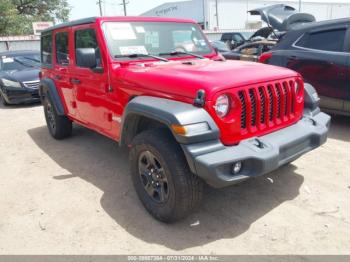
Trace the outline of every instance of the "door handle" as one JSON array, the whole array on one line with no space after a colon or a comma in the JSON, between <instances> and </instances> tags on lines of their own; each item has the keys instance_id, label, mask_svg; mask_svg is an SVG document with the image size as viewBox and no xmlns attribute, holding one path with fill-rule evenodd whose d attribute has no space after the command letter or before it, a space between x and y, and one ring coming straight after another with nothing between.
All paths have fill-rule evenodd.
<instances>
[{"instance_id":1,"label":"door handle","mask_svg":"<svg viewBox=\"0 0 350 262\"><path fill-rule=\"evenodd\" d=\"M297 60L297 57L295 56L291 56L287 58L290 60Z\"/></svg>"},{"instance_id":2,"label":"door handle","mask_svg":"<svg viewBox=\"0 0 350 262\"><path fill-rule=\"evenodd\" d=\"M61 80L62 78L62 76L60 75L55 75L54 78L56 80Z\"/></svg>"},{"instance_id":3,"label":"door handle","mask_svg":"<svg viewBox=\"0 0 350 262\"><path fill-rule=\"evenodd\" d=\"M72 84L79 84L82 82L80 80L75 78L71 78L70 81Z\"/></svg>"}]
</instances>

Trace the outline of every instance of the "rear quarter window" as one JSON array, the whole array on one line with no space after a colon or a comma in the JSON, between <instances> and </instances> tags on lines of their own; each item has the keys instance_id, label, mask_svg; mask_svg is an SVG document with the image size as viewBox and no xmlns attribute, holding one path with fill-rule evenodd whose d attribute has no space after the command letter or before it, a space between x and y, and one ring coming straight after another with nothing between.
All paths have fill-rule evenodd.
<instances>
[{"instance_id":1,"label":"rear quarter window","mask_svg":"<svg viewBox=\"0 0 350 262\"><path fill-rule=\"evenodd\" d=\"M336 29L318 32L311 33L307 33L302 36L298 42L297 40L296 46L313 49L327 51L341 52L344 50L343 49L346 30L345 28L343 29Z\"/></svg>"},{"instance_id":2,"label":"rear quarter window","mask_svg":"<svg viewBox=\"0 0 350 262\"><path fill-rule=\"evenodd\" d=\"M232 39L232 35L230 34L226 34L226 33L222 35L221 40L222 41L226 41L224 42L228 41L231 41Z\"/></svg>"}]
</instances>

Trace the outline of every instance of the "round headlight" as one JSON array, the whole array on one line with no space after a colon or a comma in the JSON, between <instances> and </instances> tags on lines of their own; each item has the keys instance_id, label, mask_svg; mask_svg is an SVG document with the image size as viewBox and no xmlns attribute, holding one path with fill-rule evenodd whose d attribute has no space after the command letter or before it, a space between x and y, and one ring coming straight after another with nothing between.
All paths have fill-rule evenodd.
<instances>
[{"instance_id":1,"label":"round headlight","mask_svg":"<svg viewBox=\"0 0 350 262\"><path fill-rule=\"evenodd\" d=\"M214 107L217 115L221 118L225 117L228 114L230 106L230 100L228 96L226 95L220 95L217 99Z\"/></svg>"}]
</instances>

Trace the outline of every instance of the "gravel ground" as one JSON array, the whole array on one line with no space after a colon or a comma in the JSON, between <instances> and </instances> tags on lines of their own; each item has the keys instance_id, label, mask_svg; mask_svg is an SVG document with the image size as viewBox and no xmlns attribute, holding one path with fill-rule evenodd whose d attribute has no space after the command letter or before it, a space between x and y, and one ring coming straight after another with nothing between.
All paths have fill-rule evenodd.
<instances>
[{"instance_id":1,"label":"gravel ground","mask_svg":"<svg viewBox=\"0 0 350 262\"><path fill-rule=\"evenodd\" d=\"M73 136L63 141L55 141L50 137L45 124L41 105L0 107L0 254L187 254L350 254L350 118L334 117L328 142L322 147L269 175L249 180L236 186L218 190L207 188L201 207L185 220L173 225L167 225L156 221L143 209L134 192L128 172L127 154L118 148L116 143L100 135L75 125Z\"/></svg>"}]
</instances>

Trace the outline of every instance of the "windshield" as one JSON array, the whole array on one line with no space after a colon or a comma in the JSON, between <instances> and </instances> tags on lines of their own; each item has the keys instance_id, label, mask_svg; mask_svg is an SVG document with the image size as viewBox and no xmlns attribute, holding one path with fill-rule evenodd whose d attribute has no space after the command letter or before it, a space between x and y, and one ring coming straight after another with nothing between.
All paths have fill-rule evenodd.
<instances>
[{"instance_id":1,"label":"windshield","mask_svg":"<svg viewBox=\"0 0 350 262\"><path fill-rule=\"evenodd\" d=\"M242 34L245 39L246 40L247 40L252 36L254 32L241 32L241 36Z\"/></svg>"},{"instance_id":2,"label":"windshield","mask_svg":"<svg viewBox=\"0 0 350 262\"><path fill-rule=\"evenodd\" d=\"M142 54L170 56L172 52L178 51L177 55L187 55L180 52L190 52L199 55L208 54L212 52L212 51L207 41L198 26L190 23L150 22L104 22L103 28L109 50L113 57L121 59L133 59L136 57L129 56L133 54ZM135 56L138 58L141 56ZM146 56L142 58L147 58Z\"/></svg>"},{"instance_id":3,"label":"windshield","mask_svg":"<svg viewBox=\"0 0 350 262\"><path fill-rule=\"evenodd\" d=\"M224 42L218 41L213 41L212 44L213 46L219 49L219 51L228 51L226 52L230 51L230 50Z\"/></svg>"},{"instance_id":4,"label":"windshield","mask_svg":"<svg viewBox=\"0 0 350 262\"><path fill-rule=\"evenodd\" d=\"M29 68L39 68L40 66L40 58L39 54L24 54L26 55L8 56L4 56L0 57L0 60L1 70L5 71L20 70L26 69Z\"/></svg>"}]
</instances>

